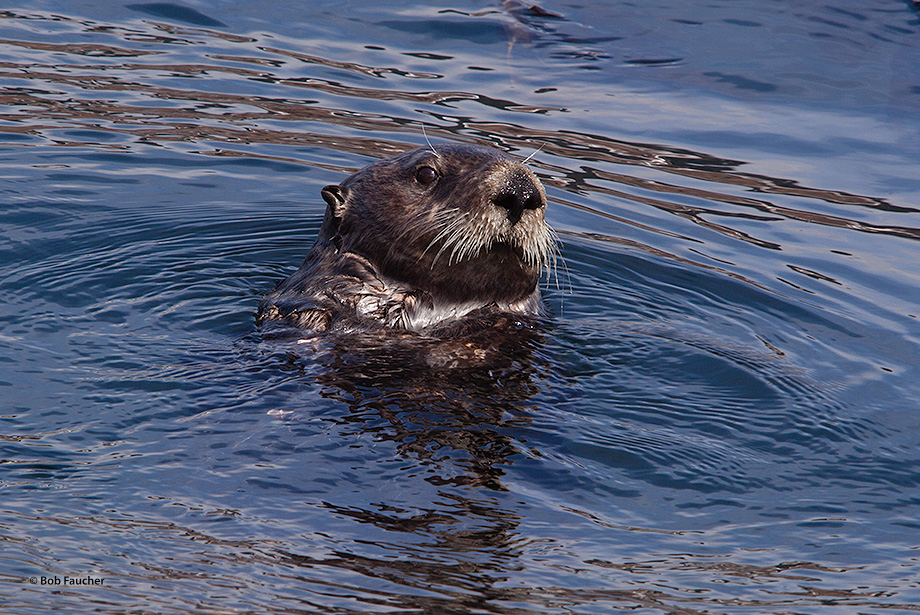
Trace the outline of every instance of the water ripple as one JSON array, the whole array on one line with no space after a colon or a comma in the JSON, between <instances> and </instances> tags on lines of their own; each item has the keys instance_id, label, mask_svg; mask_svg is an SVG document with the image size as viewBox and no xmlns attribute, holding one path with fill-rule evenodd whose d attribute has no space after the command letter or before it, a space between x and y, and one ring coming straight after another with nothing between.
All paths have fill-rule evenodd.
<instances>
[{"instance_id":1,"label":"water ripple","mask_svg":"<svg viewBox=\"0 0 920 615\"><path fill-rule=\"evenodd\" d=\"M918 203L909 142L915 97L903 78L886 89L906 135L899 151L883 132L898 126L843 113L851 99L877 119L885 52L893 68L912 61L915 14L861 7L778 7L769 20L756 3L715 9L650 3L640 15L610 3L560 7L503 2L475 11L434 7L342 7L321 3L308 9L294 4L201 11L170 3L131 4L111 19L76 16L96 9L0 10L0 286L1 454L4 608L14 614L64 610L187 612L419 612L548 613L623 610L700 613L911 609L918 592L912 556L919 478L916 433ZM373 160L425 144L425 140L487 144L525 158L547 187L550 219L563 241L564 270L544 287L553 318L495 347L497 360L465 369L437 367L450 348L367 339L337 344L259 335L253 324L259 296L299 265L323 217L320 189ZM93 575L107 580L91 592L28 586L32 576ZM795 74L775 68L777 35L804 50ZM841 88L839 110L803 107L823 88ZM745 41L735 60L701 45L720 36ZM885 168L875 183L847 177L855 161ZM852 74L827 69L827 57L846 58ZM746 56L762 68L742 71Z\"/></svg>"}]
</instances>

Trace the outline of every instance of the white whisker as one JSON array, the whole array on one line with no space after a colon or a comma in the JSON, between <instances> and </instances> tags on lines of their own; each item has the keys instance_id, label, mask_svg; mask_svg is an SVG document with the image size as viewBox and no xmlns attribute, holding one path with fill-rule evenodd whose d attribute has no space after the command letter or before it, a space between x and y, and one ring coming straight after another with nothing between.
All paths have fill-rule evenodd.
<instances>
[{"instance_id":1,"label":"white whisker","mask_svg":"<svg viewBox=\"0 0 920 615\"><path fill-rule=\"evenodd\" d=\"M442 246L435 255L432 261L431 268L436 264L442 253L456 242L457 235L461 235L463 229L465 225L467 212L459 212L455 209L445 210L451 213L458 212L457 217L448 222L431 241L422 253L421 257L439 241L443 240Z\"/></svg>"},{"instance_id":2,"label":"white whisker","mask_svg":"<svg viewBox=\"0 0 920 615\"><path fill-rule=\"evenodd\" d=\"M572 293L571 277L555 236L555 232L551 231L553 236L553 241L551 245L551 256L550 266L547 272L547 282L551 276L555 281L555 289L566 292L564 288L560 288L560 280L558 267L561 263L569 293Z\"/></svg>"},{"instance_id":3,"label":"white whisker","mask_svg":"<svg viewBox=\"0 0 920 615\"><path fill-rule=\"evenodd\" d=\"M427 143L430 150L436 157L440 157L440 155L434 148L432 144L427 135L424 124L421 124L422 133Z\"/></svg>"},{"instance_id":4,"label":"white whisker","mask_svg":"<svg viewBox=\"0 0 920 615\"><path fill-rule=\"evenodd\" d=\"M400 233L392 242L386 257L388 260L399 247L403 238L407 236L412 236L419 229L448 226L455 223L456 218L452 217L459 212L457 208L448 208L435 212L428 210L424 210L416 212ZM419 261L431 247L447 230L442 229L433 241L432 240L419 257Z\"/></svg>"},{"instance_id":5,"label":"white whisker","mask_svg":"<svg viewBox=\"0 0 920 615\"><path fill-rule=\"evenodd\" d=\"M523 164L527 164L527 162L543 149L546 144L542 142L539 147L538 149L537 149L524 159L520 162Z\"/></svg>"}]
</instances>

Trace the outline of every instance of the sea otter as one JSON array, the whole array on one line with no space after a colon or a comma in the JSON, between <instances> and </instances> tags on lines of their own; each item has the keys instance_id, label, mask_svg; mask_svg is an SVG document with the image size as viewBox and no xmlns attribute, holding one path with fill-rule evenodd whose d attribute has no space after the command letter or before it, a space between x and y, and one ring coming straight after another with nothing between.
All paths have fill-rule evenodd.
<instances>
[{"instance_id":1,"label":"sea otter","mask_svg":"<svg viewBox=\"0 0 920 615\"><path fill-rule=\"evenodd\" d=\"M418 149L371 164L337 184L321 190L327 207L316 241L300 268L263 298L257 322L286 325L315 332L382 330L402 330L428 333L449 328L456 330L480 320L535 317L544 313L538 284L542 271L555 252L554 234L545 221L546 198L542 184L525 164L497 150L478 146L444 144Z\"/></svg>"}]
</instances>

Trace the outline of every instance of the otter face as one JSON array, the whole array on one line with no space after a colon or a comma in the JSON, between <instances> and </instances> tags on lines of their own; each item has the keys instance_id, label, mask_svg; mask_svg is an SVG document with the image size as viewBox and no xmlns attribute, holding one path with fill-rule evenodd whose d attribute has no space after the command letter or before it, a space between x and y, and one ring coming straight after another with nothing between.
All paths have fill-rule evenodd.
<instances>
[{"instance_id":1,"label":"otter face","mask_svg":"<svg viewBox=\"0 0 920 615\"><path fill-rule=\"evenodd\" d=\"M546 201L543 185L526 166L496 150L475 146L439 145L432 148L415 150L371 165L346 179L341 185L324 188L323 195L329 206L320 239L334 243L340 250L361 255L375 265L382 277L407 287L429 293L434 300L454 303L509 304L534 295L541 272L554 251L553 233L544 220Z\"/></svg>"}]
</instances>

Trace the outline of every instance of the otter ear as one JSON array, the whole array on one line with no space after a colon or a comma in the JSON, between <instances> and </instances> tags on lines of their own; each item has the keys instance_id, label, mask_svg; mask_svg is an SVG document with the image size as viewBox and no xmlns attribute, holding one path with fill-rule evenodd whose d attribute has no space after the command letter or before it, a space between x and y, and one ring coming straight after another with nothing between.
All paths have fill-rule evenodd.
<instances>
[{"instance_id":1,"label":"otter ear","mask_svg":"<svg viewBox=\"0 0 920 615\"><path fill-rule=\"evenodd\" d=\"M339 221L345 213L348 194L348 189L338 185L331 185L323 188L321 194L328 206L327 211L334 220Z\"/></svg>"}]
</instances>

